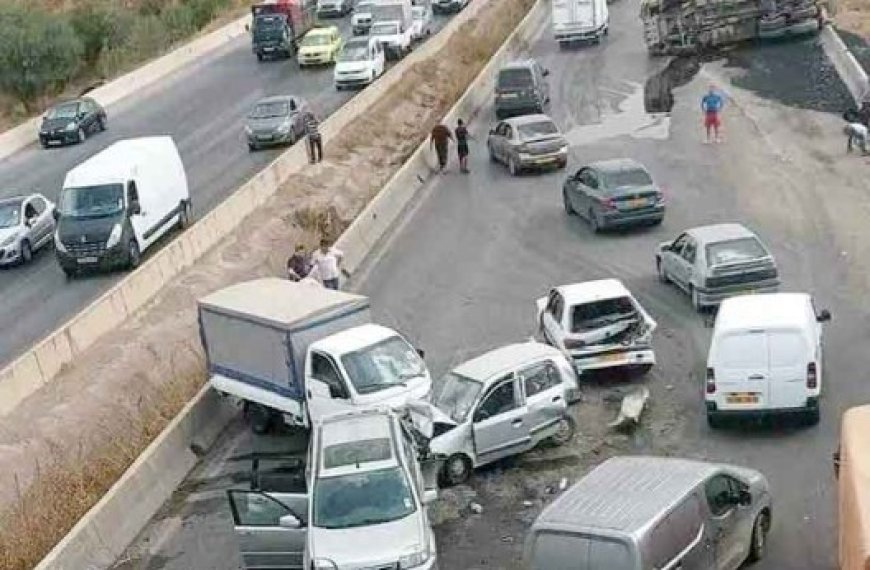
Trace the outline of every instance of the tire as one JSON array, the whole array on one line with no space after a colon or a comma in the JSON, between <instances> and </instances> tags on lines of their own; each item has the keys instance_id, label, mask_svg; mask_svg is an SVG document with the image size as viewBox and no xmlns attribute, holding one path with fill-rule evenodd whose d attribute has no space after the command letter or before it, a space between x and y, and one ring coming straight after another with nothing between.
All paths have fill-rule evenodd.
<instances>
[{"instance_id":1,"label":"tire","mask_svg":"<svg viewBox=\"0 0 870 570\"><path fill-rule=\"evenodd\" d=\"M441 477L442 481L445 486L453 486L461 484L467 481L471 475L472 467L470 459L463 454L455 454L448 457L443 466L441 472Z\"/></svg>"},{"instance_id":2,"label":"tire","mask_svg":"<svg viewBox=\"0 0 870 570\"><path fill-rule=\"evenodd\" d=\"M78 143L84 143L86 140L87 136L85 131L84 128L80 127L77 134L78 138Z\"/></svg>"},{"instance_id":3,"label":"tire","mask_svg":"<svg viewBox=\"0 0 870 570\"><path fill-rule=\"evenodd\" d=\"M722 422L721 418L717 415L713 413L707 412L707 420L708 426L712 429L720 429L722 426Z\"/></svg>"},{"instance_id":4,"label":"tire","mask_svg":"<svg viewBox=\"0 0 870 570\"><path fill-rule=\"evenodd\" d=\"M766 539L770 526L770 517L767 511L762 511L756 518L753 525L752 538L747 561L752 562L756 562L762 559L765 553L767 540Z\"/></svg>"},{"instance_id":5,"label":"tire","mask_svg":"<svg viewBox=\"0 0 870 570\"><path fill-rule=\"evenodd\" d=\"M576 213L571 204L566 191L563 190L562 195L563 193L563 206L565 211L568 216L575 216Z\"/></svg>"},{"instance_id":6,"label":"tire","mask_svg":"<svg viewBox=\"0 0 870 570\"><path fill-rule=\"evenodd\" d=\"M644 364L640 365L636 365L633 370L637 375L642 376L647 374L653 369L653 364Z\"/></svg>"},{"instance_id":7,"label":"tire","mask_svg":"<svg viewBox=\"0 0 870 570\"><path fill-rule=\"evenodd\" d=\"M135 239L131 239L128 245L128 257L127 264L129 269L135 269L140 265L141 261L141 253L138 244Z\"/></svg>"},{"instance_id":8,"label":"tire","mask_svg":"<svg viewBox=\"0 0 870 570\"><path fill-rule=\"evenodd\" d=\"M271 429L274 416L271 410L262 405L254 403L247 403L245 410L245 415L248 421L252 431L256 434L261 435L268 433Z\"/></svg>"},{"instance_id":9,"label":"tire","mask_svg":"<svg viewBox=\"0 0 870 570\"><path fill-rule=\"evenodd\" d=\"M31 246L28 240L24 239L21 243L20 261L20 265L25 265L31 262L33 257L33 254Z\"/></svg>"},{"instance_id":10,"label":"tire","mask_svg":"<svg viewBox=\"0 0 870 570\"><path fill-rule=\"evenodd\" d=\"M602 229L603 229L599 220L598 219L597 214L591 208L589 211L589 222L592 232L596 234L601 233Z\"/></svg>"},{"instance_id":11,"label":"tire","mask_svg":"<svg viewBox=\"0 0 870 570\"><path fill-rule=\"evenodd\" d=\"M259 149L256 147L257 146L249 142L248 144L248 148L249 152L253 152Z\"/></svg>"},{"instance_id":12,"label":"tire","mask_svg":"<svg viewBox=\"0 0 870 570\"><path fill-rule=\"evenodd\" d=\"M565 414L559 421L557 433L549 438L550 443L555 446L562 446L568 444L574 436L576 432L576 421L570 416Z\"/></svg>"},{"instance_id":13,"label":"tire","mask_svg":"<svg viewBox=\"0 0 870 570\"><path fill-rule=\"evenodd\" d=\"M256 57L258 62L263 62L264 60L264 56L263 54L258 52L257 54L256 52Z\"/></svg>"},{"instance_id":14,"label":"tire","mask_svg":"<svg viewBox=\"0 0 870 570\"><path fill-rule=\"evenodd\" d=\"M179 229L183 230L187 228L192 224L192 220L193 216L191 203L188 201L184 201L181 206L181 210L179 216L179 224L178 222Z\"/></svg>"},{"instance_id":15,"label":"tire","mask_svg":"<svg viewBox=\"0 0 870 570\"><path fill-rule=\"evenodd\" d=\"M656 259L656 267L658 278L661 283L668 284L670 283L670 279L667 275L666 271L663 267L660 259Z\"/></svg>"},{"instance_id":16,"label":"tire","mask_svg":"<svg viewBox=\"0 0 870 570\"><path fill-rule=\"evenodd\" d=\"M77 274L76 270L71 268L61 267L64 274L67 280L71 280L75 278Z\"/></svg>"},{"instance_id":17,"label":"tire","mask_svg":"<svg viewBox=\"0 0 870 570\"><path fill-rule=\"evenodd\" d=\"M701 304L700 297L698 292L694 286L690 286L689 290L689 294L691 299L692 305L695 310L700 313L704 310L704 306Z\"/></svg>"},{"instance_id":18,"label":"tire","mask_svg":"<svg viewBox=\"0 0 870 570\"><path fill-rule=\"evenodd\" d=\"M517 164L515 158L511 157L508 162L508 167L509 171L512 176L518 176L520 172L519 166Z\"/></svg>"},{"instance_id":19,"label":"tire","mask_svg":"<svg viewBox=\"0 0 870 570\"><path fill-rule=\"evenodd\" d=\"M818 407L811 409L807 410L804 415L804 420L806 424L810 426L814 426L818 424L820 420L820 411Z\"/></svg>"},{"instance_id":20,"label":"tire","mask_svg":"<svg viewBox=\"0 0 870 570\"><path fill-rule=\"evenodd\" d=\"M100 116L98 119L98 129L100 132L104 132L107 128L107 121L106 117Z\"/></svg>"}]
</instances>

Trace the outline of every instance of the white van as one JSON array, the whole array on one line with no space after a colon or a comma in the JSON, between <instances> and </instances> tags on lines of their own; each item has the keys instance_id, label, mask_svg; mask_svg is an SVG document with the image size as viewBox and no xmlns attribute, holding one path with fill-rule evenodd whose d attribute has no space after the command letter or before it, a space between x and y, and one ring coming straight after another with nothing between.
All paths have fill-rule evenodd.
<instances>
[{"instance_id":1,"label":"white van","mask_svg":"<svg viewBox=\"0 0 870 570\"><path fill-rule=\"evenodd\" d=\"M55 237L56 253L59 264L68 277L84 269L127 267L134 268L139 265L142 253L175 226L186 227L193 217L186 175L179 153L171 137L159 136L118 141L90 158L67 173L58 204L58 223Z\"/></svg>"},{"instance_id":2,"label":"white van","mask_svg":"<svg viewBox=\"0 0 870 570\"><path fill-rule=\"evenodd\" d=\"M575 41L600 41L601 37L608 34L609 28L609 16L607 0L553 0L552 9L553 34L560 47Z\"/></svg>"},{"instance_id":3,"label":"white van","mask_svg":"<svg viewBox=\"0 0 870 570\"><path fill-rule=\"evenodd\" d=\"M370 84L383 74L385 70L385 55L383 47L380 41L372 36L349 39L343 46L338 56L334 69L334 83L337 90L345 88L362 87Z\"/></svg>"},{"instance_id":4,"label":"white van","mask_svg":"<svg viewBox=\"0 0 870 570\"><path fill-rule=\"evenodd\" d=\"M802 413L810 424L818 423L823 374L822 323L830 320L831 316L827 309L817 313L810 295L802 293L773 293L733 297L723 301L717 315L707 363L705 397L708 421L711 427L719 426L723 417L779 413Z\"/></svg>"}]
</instances>

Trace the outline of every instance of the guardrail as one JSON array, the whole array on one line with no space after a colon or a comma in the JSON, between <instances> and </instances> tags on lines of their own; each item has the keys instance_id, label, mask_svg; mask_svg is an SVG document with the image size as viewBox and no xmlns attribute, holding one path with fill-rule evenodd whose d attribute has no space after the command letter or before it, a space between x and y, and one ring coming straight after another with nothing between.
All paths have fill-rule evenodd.
<instances>
[{"instance_id":1,"label":"guardrail","mask_svg":"<svg viewBox=\"0 0 870 570\"><path fill-rule=\"evenodd\" d=\"M821 44L826 55L833 65L858 106L870 93L870 81L867 73L846 45L833 26L829 24L824 27L820 34Z\"/></svg>"}]
</instances>

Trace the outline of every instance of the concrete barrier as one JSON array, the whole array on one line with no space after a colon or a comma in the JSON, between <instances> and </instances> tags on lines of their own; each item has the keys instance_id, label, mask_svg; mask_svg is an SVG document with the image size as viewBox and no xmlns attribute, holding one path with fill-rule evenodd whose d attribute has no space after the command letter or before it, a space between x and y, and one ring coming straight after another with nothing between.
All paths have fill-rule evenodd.
<instances>
[{"instance_id":1,"label":"concrete barrier","mask_svg":"<svg viewBox=\"0 0 870 570\"><path fill-rule=\"evenodd\" d=\"M196 464L197 459L191 450L192 444L208 449L237 412L206 385L111 489L37 566L34 570L93 570L110 566L117 560ZM407 183L418 174L427 178L432 175L425 158L426 146L424 142L409 161L388 183L338 240L356 271L376 243L385 236L422 185ZM547 0L539 0L533 8L445 118L448 122L460 116L471 117L482 107L490 96L496 71L500 63L533 34L546 15ZM201 232L221 232L216 214L201 221Z\"/></svg>"},{"instance_id":2,"label":"concrete barrier","mask_svg":"<svg viewBox=\"0 0 870 570\"><path fill-rule=\"evenodd\" d=\"M106 107L115 103L157 82L170 74L194 63L205 55L227 44L236 38L246 33L246 26L250 21L250 16L246 16L196 39L90 92L89 95ZM36 142L37 131L41 125L42 117L34 117L19 125L0 134L0 161L25 147Z\"/></svg>"},{"instance_id":3,"label":"concrete barrier","mask_svg":"<svg viewBox=\"0 0 870 570\"><path fill-rule=\"evenodd\" d=\"M821 44L826 55L847 87L856 104L860 106L861 102L870 95L870 81L867 73L843 41L832 25L826 25L820 33Z\"/></svg>"}]
</instances>

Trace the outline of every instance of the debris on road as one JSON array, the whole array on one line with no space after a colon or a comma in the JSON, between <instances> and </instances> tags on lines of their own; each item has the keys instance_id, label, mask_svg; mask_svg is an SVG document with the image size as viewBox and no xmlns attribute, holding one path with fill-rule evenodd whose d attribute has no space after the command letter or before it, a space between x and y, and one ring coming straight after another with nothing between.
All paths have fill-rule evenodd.
<instances>
[{"instance_id":1,"label":"debris on road","mask_svg":"<svg viewBox=\"0 0 870 570\"><path fill-rule=\"evenodd\" d=\"M617 419L607 425L616 429L630 429L637 425L650 394L649 389L644 386L630 393L623 398L621 408Z\"/></svg>"},{"instance_id":2,"label":"debris on road","mask_svg":"<svg viewBox=\"0 0 870 570\"><path fill-rule=\"evenodd\" d=\"M470 511L474 514L479 515L483 513L483 508L479 503L473 502L469 504L469 506Z\"/></svg>"}]
</instances>

